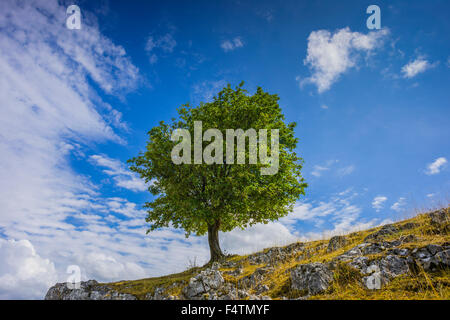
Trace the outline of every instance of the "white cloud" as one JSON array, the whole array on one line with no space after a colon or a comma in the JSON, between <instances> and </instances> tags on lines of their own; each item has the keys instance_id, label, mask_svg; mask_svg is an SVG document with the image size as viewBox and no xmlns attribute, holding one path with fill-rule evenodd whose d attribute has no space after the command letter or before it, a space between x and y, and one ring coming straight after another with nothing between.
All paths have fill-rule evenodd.
<instances>
[{"instance_id":1,"label":"white cloud","mask_svg":"<svg viewBox=\"0 0 450 320\"><path fill-rule=\"evenodd\" d=\"M263 10L258 10L257 13L260 17L264 18L267 22L271 22L272 21L274 17L273 14L273 10L271 9L267 9Z\"/></svg>"},{"instance_id":2,"label":"white cloud","mask_svg":"<svg viewBox=\"0 0 450 320\"><path fill-rule=\"evenodd\" d=\"M177 44L177 43L172 34L172 31L161 36L157 37L150 35L147 39L145 47L145 50L149 56L149 60L152 65L158 61L158 56L155 52L159 51L159 53L172 53Z\"/></svg>"},{"instance_id":3,"label":"white cloud","mask_svg":"<svg viewBox=\"0 0 450 320\"><path fill-rule=\"evenodd\" d=\"M444 157L439 157L433 162L429 164L428 165L425 172L427 175L431 175L438 174L447 163L448 162L446 158Z\"/></svg>"},{"instance_id":4,"label":"white cloud","mask_svg":"<svg viewBox=\"0 0 450 320\"><path fill-rule=\"evenodd\" d=\"M382 40L388 33L387 29L371 32L364 34L357 32L353 32L347 27L332 33L326 30L312 31L308 38L307 56L303 62L312 70L312 76L299 82L301 86L306 83L311 83L316 84L319 94L329 89L333 83L337 81L339 77L349 69L356 66L358 57L356 53L361 52L369 53L380 45Z\"/></svg>"},{"instance_id":5,"label":"white cloud","mask_svg":"<svg viewBox=\"0 0 450 320\"><path fill-rule=\"evenodd\" d=\"M84 273L83 276L84 279L95 279L100 282L110 281L110 279L136 279L143 278L146 274L143 268L136 263L117 260L114 256L107 255L102 252L93 252L78 254L74 257L74 264L83 266Z\"/></svg>"},{"instance_id":6,"label":"white cloud","mask_svg":"<svg viewBox=\"0 0 450 320\"><path fill-rule=\"evenodd\" d=\"M139 72L127 56L125 50L101 34L97 27L90 25L88 19L83 19L83 28L75 32L64 27L65 8L56 1L0 1L0 102L0 152L2 159L0 170L0 228L2 237L10 240L0 240L0 298L42 298L50 284L67 280L65 272L68 265L78 264L85 278L95 277L104 281L166 274L181 271L187 266L188 257L196 256L201 264L209 257L206 237L193 237L186 239L182 231L166 228L145 235L147 225L144 218L147 213L132 202L122 198L101 196L100 188L87 177L76 173L70 165L70 155L75 154L82 162L90 151L89 146L104 141L123 142L116 131L125 127L118 114L96 94L92 82L110 95L133 89L139 81ZM360 209L341 198L333 200L334 206L324 204L310 207L308 211L297 210L298 218L311 216L312 221L326 216L333 219L333 229L341 230L358 224L357 219ZM249 235L263 234L266 242L290 239L296 235L289 229L295 222L295 215L282 222L264 226L256 226L248 231ZM121 163L104 156L90 160L101 165L117 184L132 189L143 189L129 175ZM235 248L238 240L244 242L249 251L252 244L243 240L245 232L235 231L228 238L224 234L225 247ZM170 40L161 52L171 51Z\"/></svg>"},{"instance_id":7,"label":"white cloud","mask_svg":"<svg viewBox=\"0 0 450 320\"><path fill-rule=\"evenodd\" d=\"M420 57L416 59L403 66L401 70L404 78L412 78L419 74L424 72L429 69L435 66L437 64L432 64L427 60L422 57Z\"/></svg>"},{"instance_id":8,"label":"white cloud","mask_svg":"<svg viewBox=\"0 0 450 320\"><path fill-rule=\"evenodd\" d=\"M300 220L302 223L309 222L314 223L318 231L310 231L306 233L299 234L299 232L293 233L303 241L328 238L334 235L347 233L359 230L363 230L372 227L376 224L376 220L364 221L360 221L360 214L362 211L360 207L352 203L353 199L357 197L359 193L353 192L350 188L331 197L329 201L325 202L321 202L315 205L311 203L303 202L296 205L293 212L286 217L279 220L279 222L292 229ZM326 223L330 224L332 228L324 226Z\"/></svg>"},{"instance_id":9,"label":"white cloud","mask_svg":"<svg viewBox=\"0 0 450 320\"><path fill-rule=\"evenodd\" d=\"M2 298L42 298L49 285L54 283L54 269L64 272L77 255L100 251L108 257L112 257L128 271L136 270L135 265L147 260L147 254L138 253L149 246L143 237L146 231L135 227L145 225L142 213L130 203L124 201L118 207L110 208L110 200L99 197L98 189L88 178L75 173L71 168L68 158L72 153L84 161L84 148L96 142L108 141L123 142L114 129L123 129L127 127L121 120L121 114L102 100L90 83L94 83L106 93L119 95L136 87L140 78L138 70L131 62L124 49L102 35L85 16L81 30L67 30L64 25L66 7L59 5L57 1L1 1L0 6L0 97L2 104L0 111L0 152L2 159L0 170L0 229L3 237L10 240L2 240L2 252L10 252L0 258L1 280L0 294ZM120 223L112 225L106 223L112 214L117 214ZM91 266L81 266L89 275ZM22 239L18 243L11 239Z\"/></svg>"},{"instance_id":10,"label":"white cloud","mask_svg":"<svg viewBox=\"0 0 450 320\"><path fill-rule=\"evenodd\" d=\"M378 212L383 208L385 200L386 201L387 201L387 197L383 196L378 196L374 198L372 202L372 207Z\"/></svg>"},{"instance_id":11,"label":"white cloud","mask_svg":"<svg viewBox=\"0 0 450 320\"><path fill-rule=\"evenodd\" d=\"M332 169L333 168L334 170L334 174L339 177L342 177L350 174L355 170L355 166L353 165L349 165L344 167L336 168L335 167L339 160L329 160L323 165L314 165L311 174L316 177L321 177L323 173Z\"/></svg>"},{"instance_id":12,"label":"white cloud","mask_svg":"<svg viewBox=\"0 0 450 320\"><path fill-rule=\"evenodd\" d=\"M213 97L217 95L228 83L224 80L219 80L215 81L204 81L193 85L192 90L191 97L192 103L197 104L201 102L208 102L212 101Z\"/></svg>"},{"instance_id":13,"label":"white cloud","mask_svg":"<svg viewBox=\"0 0 450 320\"><path fill-rule=\"evenodd\" d=\"M129 278L159 275L182 271L187 265L187 257L195 255L204 263L208 256L207 243L204 238L194 237L186 239L183 232L169 228L153 232L146 237L145 212L134 203L122 198L105 198L100 194L101 189L87 177L74 172L69 161L72 155L83 162L91 146L97 142L109 141L124 142L115 131L126 127L120 119L120 113L104 103L91 83L95 84L107 93L120 94L136 86L140 76L123 49L110 41L85 19L81 30L69 30L64 27L65 8L56 1L0 1L0 102L0 152L2 159L0 170L0 229L3 240L0 261L1 279L0 298L43 298L48 287L57 281L62 282L67 279L66 267L78 263L85 278L97 277L105 282ZM104 157L95 159L104 165L105 170L118 185L133 189L143 189L141 183L131 178L121 163ZM12 239L24 239L15 244Z\"/></svg>"},{"instance_id":14,"label":"white cloud","mask_svg":"<svg viewBox=\"0 0 450 320\"><path fill-rule=\"evenodd\" d=\"M11 224L25 222L24 226L38 221L60 227L68 227L63 218L84 201L85 196L93 193L92 184L83 177L74 173L66 159L71 152L75 152L83 142L122 141L109 123L109 116L113 110L98 97L90 84L91 79L107 92L113 93L137 84L138 71L126 56L123 48L114 44L102 35L84 19L82 30L73 31L65 28L62 19L57 19L66 8L55 1L0 2L0 53L0 99L2 103L0 110L0 152L2 159L0 170L0 205L3 210L0 220L0 226L5 227ZM120 126L120 118L117 113L114 120ZM103 117L105 111L109 114Z\"/></svg>"},{"instance_id":15,"label":"white cloud","mask_svg":"<svg viewBox=\"0 0 450 320\"><path fill-rule=\"evenodd\" d=\"M235 37L234 39L230 40L226 40L222 41L221 45L220 45L222 49L226 52L235 50L236 49L244 46L244 44L240 37Z\"/></svg>"},{"instance_id":16,"label":"white cloud","mask_svg":"<svg viewBox=\"0 0 450 320\"><path fill-rule=\"evenodd\" d=\"M251 252L255 252L270 247L284 245L297 241L298 239L286 226L279 222L273 222L266 224L258 224L244 230L236 229L227 233L221 233L222 248L228 252L240 254L247 254Z\"/></svg>"},{"instance_id":17,"label":"white cloud","mask_svg":"<svg viewBox=\"0 0 450 320\"><path fill-rule=\"evenodd\" d=\"M314 165L313 168L313 172L312 170L311 174L316 177L320 177L321 176L323 171L325 171L329 170L329 168L324 166Z\"/></svg>"},{"instance_id":18,"label":"white cloud","mask_svg":"<svg viewBox=\"0 0 450 320\"><path fill-rule=\"evenodd\" d=\"M345 191L332 196L328 201L324 201L316 204L308 202L298 202L294 208L293 212L275 222L269 223L267 225L259 224L245 230L234 230L229 233L221 235L223 243L223 248L232 250L232 252L247 253L269 247L283 245L297 241L303 241L328 238L337 234L343 234L354 231L367 229L376 225L376 220L366 221L360 221L360 214L362 211L360 207L352 203L352 200L359 195L350 189L345 190ZM297 227L297 224L313 223L318 231L310 231L306 233L299 233ZM325 223L331 225L331 227L325 227Z\"/></svg>"},{"instance_id":19,"label":"white cloud","mask_svg":"<svg viewBox=\"0 0 450 320\"><path fill-rule=\"evenodd\" d=\"M172 35L173 34L167 33L166 34L160 37L155 41L154 39L153 41L153 37L149 37L148 42L147 40L146 50L151 51L155 48L159 48L163 51L169 53L173 52L173 51L177 44L175 40Z\"/></svg>"},{"instance_id":20,"label":"white cloud","mask_svg":"<svg viewBox=\"0 0 450 320\"><path fill-rule=\"evenodd\" d=\"M148 185L139 177L135 173L128 170L119 160L111 159L103 155L93 155L88 159L95 164L101 167L106 167L103 171L106 175L112 176L117 186L133 191L145 191L148 189Z\"/></svg>"},{"instance_id":21,"label":"white cloud","mask_svg":"<svg viewBox=\"0 0 450 320\"><path fill-rule=\"evenodd\" d=\"M42 293L57 281L57 276L54 264L50 261L39 256L36 252L32 244L27 240L20 240L20 241L0 239L0 299L37 299L42 298Z\"/></svg>"},{"instance_id":22,"label":"white cloud","mask_svg":"<svg viewBox=\"0 0 450 320\"><path fill-rule=\"evenodd\" d=\"M321 108L324 109L328 109L330 108L326 105L321 105Z\"/></svg>"},{"instance_id":23,"label":"white cloud","mask_svg":"<svg viewBox=\"0 0 450 320\"><path fill-rule=\"evenodd\" d=\"M293 212L288 215L280 220L283 224L291 225L295 224L298 220L302 221L315 219L319 217L324 217L330 215L336 211L335 205L331 202L320 202L318 205L314 206L310 203L300 203L295 206Z\"/></svg>"},{"instance_id":24,"label":"white cloud","mask_svg":"<svg viewBox=\"0 0 450 320\"><path fill-rule=\"evenodd\" d=\"M406 198L402 197L400 197L397 202L394 203L391 207L391 209L397 212L403 211L406 204Z\"/></svg>"},{"instance_id":25,"label":"white cloud","mask_svg":"<svg viewBox=\"0 0 450 320\"><path fill-rule=\"evenodd\" d=\"M353 165L348 165L350 166L343 167L338 169L337 171L337 175L341 177L351 174L355 169L355 166Z\"/></svg>"}]
</instances>

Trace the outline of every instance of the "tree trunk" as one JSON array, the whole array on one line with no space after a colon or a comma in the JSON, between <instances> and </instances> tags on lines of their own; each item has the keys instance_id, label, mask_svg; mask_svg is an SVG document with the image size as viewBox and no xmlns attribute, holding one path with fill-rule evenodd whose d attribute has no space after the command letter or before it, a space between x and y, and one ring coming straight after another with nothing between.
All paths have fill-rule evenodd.
<instances>
[{"instance_id":1,"label":"tree trunk","mask_svg":"<svg viewBox=\"0 0 450 320\"><path fill-rule=\"evenodd\" d=\"M208 226L208 239L210 250L210 262L214 262L220 260L224 255L220 247L219 240L219 233L220 223L221 222L217 221L213 224Z\"/></svg>"}]
</instances>

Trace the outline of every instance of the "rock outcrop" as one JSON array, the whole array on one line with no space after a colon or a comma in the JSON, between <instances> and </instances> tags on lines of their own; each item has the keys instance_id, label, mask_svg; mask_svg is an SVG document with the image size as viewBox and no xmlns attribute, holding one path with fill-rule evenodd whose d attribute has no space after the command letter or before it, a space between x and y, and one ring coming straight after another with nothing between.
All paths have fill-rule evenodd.
<instances>
[{"instance_id":1,"label":"rock outcrop","mask_svg":"<svg viewBox=\"0 0 450 320\"><path fill-rule=\"evenodd\" d=\"M130 294L126 293L120 293L105 285L101 284L94 280L88 280L90 281L81 282L78 284L73 284L74 289L69 288L68 283L58 283L49 289L45 297L45 300L136 300L136 297ZM80 285L77 290L76 285Z\"/></svg>"},{"instance_id":2,"label":"rock outcrop","mask_svg":"<svg viewBox=\"0 0 450 320\"><path fill-rule=\"evenodd\" d=\"M244 299L261 300L275 298L283 299L292 298L306 299L313 296L330 294L343 279L339 272L347 271L347 279L352 278L358 286L369 292L385 288L396 278L401 276L413 278L417 275L428 273L427 278L434 273L440 277L448 275L450 267L450 244L448 237L449 216L448 209L429 212L419 221L391 224L379 228L369 234L361 232L356 241L354 236L336 236L327 241L318 241L312 245L299 242L283 247L275 247L243 257L232 257L202 268L195 268L186 276L175 281L154 287L146 293L129 291L134 285L101 284L93 280L79 283L79 289L71 289L64 283L59 283L50 288L45 296L46 300L133 300L137 299L158 300L192 299L219 300L229 300Z\"/></svg>"},{"instance_id":3,"label":"rock outcrop","mask_svg":"<svg viewBox=\"0 0 450 320\"><path fill-rule=\"evenodd\" d=\"M332 252L337 250L342 247L344 247L347 243L347 239L343 236L333 236L329 241L327 249L327 252Z\"/></svg>"},{"instance_id":4,"label":"rock outcrop","mask_svg":"<svg viewBox=\"0 0 450 320\"><path fill-rule=\"evenodd\" d=\"M300 265L291 271L291 283L292 289L300 291L306 295L315 295L324 292L330 285L333 279L333 274L329 268L325 264L319 263L313 263L307 264Z\"/></svg>"},{"instance_id":5,"label":"rock outcrop","mask_svg":"<svg viewBox=\"0 0 450 320\"><path fill-rule=\"evenodd\" d=\"M184 288L183 292L184 296L188 299L198 299L208 297L215 294L217 290L221 288L224 283L224 280L221 273L218 269L219 266L216 262L212 267L200 272L198 275L190 279L189 284Z\"/></svg>"}]
</instances>

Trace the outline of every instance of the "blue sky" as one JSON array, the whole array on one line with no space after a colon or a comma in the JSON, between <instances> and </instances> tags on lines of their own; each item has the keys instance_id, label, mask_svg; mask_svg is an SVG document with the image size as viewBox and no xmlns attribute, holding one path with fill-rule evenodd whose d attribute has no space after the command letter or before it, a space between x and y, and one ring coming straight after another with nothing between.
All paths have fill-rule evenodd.
<instances>
[{"instance_id":1,"label":"blue sky","mask_svg":"<svg viewBox=\"0 0 450 320\"><path fill-rule=\"evenodd\" d=\"M229 252L243 253L294 241L324 237L370 227L407 217L418 209L448 204L450 184L448 163L450 134L448 123L449 115L450 28L447 13L450 7L447 1L282 1L165 1L29 1L22 5L18 1L8 0L0 3L0 155L0 298L41 298L50 284L67 279L66 268L70 265L80 266L82 277L108 281L158 275L183 270L194 258L200 264L208 259L208 247L204 236L185 239L182 231L169 228L145 235L145 214L141 206L151 198L144 183L126 168L126 161L144 149L148 130L162 120L169 121L182 103L208 101L227 83L235 85L244 80L249 91L253 93L257 86L280 97L280 104L288 122L297 121L298 152L305 160L303 174L309 186L291 214L277 222L221 235L222 247ZM66 9L72 2L80 6L82 30L70 30L65 27ZM373 3L381 8L381 30L368 30L366 8Z\"/></svg>"}]
</instances>

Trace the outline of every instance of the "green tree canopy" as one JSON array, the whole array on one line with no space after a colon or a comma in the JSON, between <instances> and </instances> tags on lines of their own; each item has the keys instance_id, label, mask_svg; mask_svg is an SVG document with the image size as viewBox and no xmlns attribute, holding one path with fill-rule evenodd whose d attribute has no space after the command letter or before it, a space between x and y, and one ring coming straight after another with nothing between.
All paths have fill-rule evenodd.
<instances>
[{"instance_id":1,"label":"green tree canopy","mask_svg":"<svg viewBox=\"0 0 450 320\"><path fill-rule=\"evenodd\" d=\"M223 256L219 243L218 231L227 232L239 227L243 229L257 223L267 223L285 216L292 211L294 204L303 193L307 185L301 175L302 159L294 152L298 140L294 136L295 123L285 124L285 119L278 104L279 97L275 94L269 94L258 87L255 94L249 96L242 83L234 89L229 85L223 89L214 97L212 102L202 103L196 107L186 104L177 109L180 117L169 124L162 121L148 132L149 138L145 151L129 161L131 170L136 172L150 185L149 191L155 196L154 200L145 204L148 214L146 220L150 225L148 232L163 227L171 226L184 229L188 237L191 233L202 235L208 234L212 262ZM279 142L278 171L274 174L263 175L260 169L271 165L259 162L255 164L249 164L249 147L245 149L245 164L227 163L226 152L226 129L241 129L245 131L252 128L256 130L265 129L270 133L272 129L279 129ZM171 152L181 141L172 141L171 137L176 129L186 129L194 138L194 121L202 121L203 133L210 128L219 129L223 136L223 159L220 163L176 164L172 161ZM213 142L203 141L202 151ZM192 152L191 157L194 158L194 142L191 138ZM268 153L272 153L272 145L268 143ZM237 152L236 144L233 151L236 159ZM211 154L216 155L217 150Z\"/></svg>"}]
</instances>

